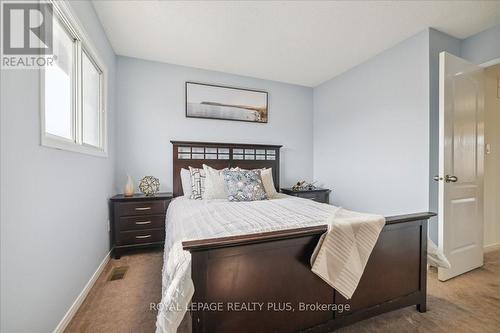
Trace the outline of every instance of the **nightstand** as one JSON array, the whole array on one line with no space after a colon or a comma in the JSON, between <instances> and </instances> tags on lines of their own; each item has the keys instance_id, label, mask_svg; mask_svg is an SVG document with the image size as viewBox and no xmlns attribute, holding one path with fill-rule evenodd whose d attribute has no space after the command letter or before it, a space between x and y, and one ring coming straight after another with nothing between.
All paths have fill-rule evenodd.
<instances>
[{"instance_id":1,"label":"nightstand","mask_svg":"<svg viewBox=\"0 0 500 333\"><path fill-rule=\"evenodd\" d=\"M172 193L159 193L154 196L146 196L142 194L135 194L131 197L126 197L122 195L116 195L110 199L111 242L114 258L119 259L124 251L139 248L147 248L161 246L164 244L165 232L165 217L166 211L172 197Z\"/></svg>"},{"instance_id":2,"label":"nightstand","mask_svg":"<svg viewBox=\"0 0 500 333\"><path fill-rule=\"evenodd\" d=\"M330 189L323 189L319 188L312 190L306 190L294 191L290 188L283 188L282 187L281 192L285 194L302 198L314 200L314 201L322 203L329 203L329 195L331 191Z\"/></svg>"}]
</instances>

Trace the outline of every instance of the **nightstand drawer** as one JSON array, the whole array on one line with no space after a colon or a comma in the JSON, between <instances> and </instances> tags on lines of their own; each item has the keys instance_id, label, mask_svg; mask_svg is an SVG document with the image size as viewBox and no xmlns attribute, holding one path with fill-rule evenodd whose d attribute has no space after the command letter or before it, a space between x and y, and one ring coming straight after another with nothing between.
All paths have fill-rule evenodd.
<instances>
[{"instance_id":1,"label":"nightstand drawer","mask_svg":"<svg viewBox=\"0 0 500 333\"><path fill-rule=\"evenodd\" d=\"M135 230L151 229L164 228L165 224L165 215L145 215L143 216L127 216L119 218L119 225L118 227L120 231Z\"/></svg>"},{"instance_id":2,"label":"nightstand drawer","mask_svg":"<svg viewBox=\"0 0 500 333\"><path fill-rule=\"evenodd\" d=\"M280 192L285 193L285 194L302 198L307 199L313 200L320 203L324 203L328 204L329 202L329 195L331 191L332 190L326 189L318 188L311 190L304 190L294 191L290 188L282 188Z\"/></svg>"},{"instance_id":3,"label":"nightstand drawer","mask_svg":"<svg viewBox=\"0 0 500 333\"><path fill-rule=\"evenodd\" d=\"M157 200L155 201L143 201L127 203L117 203L116 208L117 216L145 215L165 214L166 208L166 201L162 200Z\"/></svg>"},{"instance_id":4,"label":"nightstand drawer","mask_svg":"<svg viewBox=\"0 0 500 333\"><path fill-rule=\"evenodd\" d=\"M319 202L323 203L326 202L327 193L316 192L312 192L310 193L301 193L298 197L309 199Z\"/></svg>"},{"instance_id":5,"label":"nightstand drawer","mask_svg":"<svg viewBox=\"0 0 500 333\"><path fill-rule=\"evenodd\" d=\"M128 245L148 243L159 242L164 241L165 233L165 229L161 228L162 229L151 229L131 231L124 231L119 233L117 241L117 245Z\"/></svg>"}]
</instances>

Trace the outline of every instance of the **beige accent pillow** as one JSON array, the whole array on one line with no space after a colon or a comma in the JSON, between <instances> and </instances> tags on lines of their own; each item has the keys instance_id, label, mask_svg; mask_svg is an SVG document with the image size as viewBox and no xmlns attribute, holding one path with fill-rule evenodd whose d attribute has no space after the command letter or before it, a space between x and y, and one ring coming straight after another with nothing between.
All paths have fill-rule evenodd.
<instances>
[{"instance_id":1,"label":"beige accent pillow","mask_svg":"<svg viewBox=\"0 0 500 333\"><path fill-rule=\"evenodd\" d=\"M225 188L225 184L223 175L222 171L227 170L227 168L222 170L218 170L211 167L207 165L203 164L203 169L205 172L205 189L203 197L205 199L227 199L227 192Z\"/></svg>"},{"instance_id":2,"label":"beige accent pillow","mask_svg":"<svg viewBox=\"0 0 500 333\"><path fill-rule=\"evenodd\" d=\"M276 196L278 194L275 188L272 173L272 168L261 169L261 176L264 188L268 197L268 198L272 198Z\"/></svg>"}]
</instances>

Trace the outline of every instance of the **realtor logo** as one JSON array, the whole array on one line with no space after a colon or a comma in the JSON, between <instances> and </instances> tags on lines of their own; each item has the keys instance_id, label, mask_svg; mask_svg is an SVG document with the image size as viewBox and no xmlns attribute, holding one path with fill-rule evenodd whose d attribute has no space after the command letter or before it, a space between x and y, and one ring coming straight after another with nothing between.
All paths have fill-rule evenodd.
<instances>
[{"instance_id":1,"label":"realtor logo","mask_svg":"<svg viewBox=\"0 0 500 333\"><path fill-rule=\"evenodd\" d=\"M3 55L45 55L52 54L53 50L52 31L52 19L53 11L52 4L40 2L33 3L27 2L3 3L2 13L3 43Z\"/></svg>"},{"instance_id":2,"label":"realtor logo","mask_svg":"<svg viewBox=\"0 0 500 333\"><path fill-rule=\"evenodd\" d=\"M53 53L53 4L40 1L2 1L1 26L2 30L1 53L1 65L2 69L34 69L43 68L54 64L56 57Z\"/></svg>"}]
</instances>

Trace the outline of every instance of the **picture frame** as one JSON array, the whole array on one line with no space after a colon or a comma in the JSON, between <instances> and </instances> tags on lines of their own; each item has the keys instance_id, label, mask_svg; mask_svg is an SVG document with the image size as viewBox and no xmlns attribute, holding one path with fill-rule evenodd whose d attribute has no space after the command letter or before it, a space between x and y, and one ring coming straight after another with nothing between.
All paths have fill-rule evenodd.
<instances>
[{"instance_id":1,"label":"picture frame","mask_svg":"<svg viewBox=\"0 0 500 333\"><path fill-rule=\"evenodd\" d=\"M185 84L185 114L187 118L195 118L225 120L259 123L268 123L268 95L267 91L236 87L187 81Z\"/></svg>"}]
</instances>

